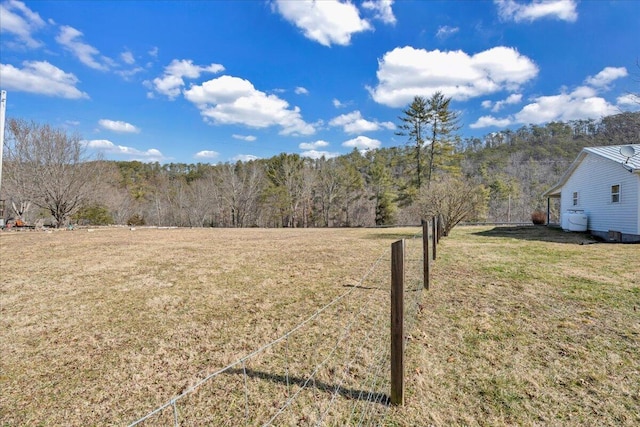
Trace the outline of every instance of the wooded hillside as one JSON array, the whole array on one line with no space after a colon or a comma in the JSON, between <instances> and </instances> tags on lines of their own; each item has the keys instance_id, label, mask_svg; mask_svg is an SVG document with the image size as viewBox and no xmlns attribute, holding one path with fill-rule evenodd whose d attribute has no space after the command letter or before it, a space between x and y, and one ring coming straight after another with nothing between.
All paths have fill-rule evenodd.
<instances>
[{"instance_id":1,"label":"wooded hillside","mask_svg":"<svg viewBox=\"0 0 640 427\"><path fill-rule=\"evenodd\" d=\"M640 111L606 117L599 121L582 120L525 126L515 131L494 132L481 138L453 138L434 147L438 157L429 171L434 176L428 187L416 187L415 146L407 145L361 152L355 150L346 155L329 159L312 159L284 153L268 159L223 164L145 163L137 161L101 161L93 159L74 165L83 159L76 152L73 163L60 170L78 175L80 164L86 177L100 177L94 192L85 192L77 199L67 218L73 223L209 227L345 227L419 223L421 217L432 211L426 193L438 194L440 198L461 190L462 183L479 196L463 220L529 222L533 211L547 206L540 194L556 182L583 147L640 142ZM6 154L1 197L6 200L5 220L20 218L30 224L52 222L56 210L67 206L51 205L51 195L25 188L25 158L17 156L15 150ZM41 168L26 169L35 176L42 173ZM78 137L71 142L79 144Z\"/></svg>"}]
</instances>

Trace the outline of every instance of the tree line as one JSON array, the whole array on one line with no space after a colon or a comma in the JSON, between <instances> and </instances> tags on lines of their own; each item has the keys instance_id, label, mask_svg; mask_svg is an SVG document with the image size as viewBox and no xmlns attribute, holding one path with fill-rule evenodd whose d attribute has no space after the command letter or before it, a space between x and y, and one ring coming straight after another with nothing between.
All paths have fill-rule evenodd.
<instances>
[{"instance_id":1,"label":"tree line","mask_svg":"<svg viewBox=\"0 0 640 427\"><path fill-rule=\"evenodd\" d=\"M400 224L418 224L422 218L440 214L447 232L460 221L524 222L530 220L532 212L547 205L540 195L558 180L582 148L588 146L633 143L640 141L640 113L624 113L597 120L581 120L524 126L517 130L494 132L480 138L461 138L458 134L458 113L449 108L449 99L437 93L429 99L418 97L399 116L399 135L406 137L406 145L362 152L355 150L339 157L315 159L285 153L266 159L220 164L146 163L135 161L108 161L89 157L79 135L49 126L17 119L8 119L1 198L5 201L4 220L63 227L69 223L99 225L114 224L195 227L353 227Z\"/></svg>"}]
</instances>

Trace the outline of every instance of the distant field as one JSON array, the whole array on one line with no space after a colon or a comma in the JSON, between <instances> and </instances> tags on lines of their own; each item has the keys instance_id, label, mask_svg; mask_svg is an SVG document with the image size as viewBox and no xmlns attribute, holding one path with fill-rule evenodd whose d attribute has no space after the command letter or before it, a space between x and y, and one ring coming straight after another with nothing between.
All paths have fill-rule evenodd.
<instances>
[{"instance_id":1,"label":"distant field","mask_svg":"<svg viewBox=\"0 0 640 427\"><path fill-rule=\"evenodd\" d=\"M0 425L127 425L180 393L200 379L281 336L319 308L352 288L355 292L310 328L321 337L332 339L344 330L343 319L358 309L371 323L389 315L387 257L367 284L360 281L393 240L414 235L419 229L136 229L113 229L0 233L2 275L0 293ZM422 293L421 309L408 339L405 406L387 411L382 403L379 422L384 425L640 425L640 245L582 244L586 237L540 227L513 228L461 227L441 242L433 269L432 290ZM315 366L324 354L317 341L299 335L244 368L254 394L234 396L243 386L243 369L236 369L213 388L199 390L179 408L186 420L180 425L259 425L275 411L276 397L292 395L285 387L283 368L295 383L295 369ZM331 392L336 377L322 377L276 425L311 424L318 415L309 409ZM334 424L357 424L357 420L337 414L359 399L360 382L341 394L334 408ZM358 324L349 329L348 341L374 350L384 345L386 331L359 344L367 324ZM362 379L371 360L363 359L349 366L349 377ZM143 425L174 425L171 410ZM216 413L240 413L239 423ZM415 260L419 243L412 239L410 256ZM246 418L246 399L252 405Z\"/></svg>"}]
</instances>

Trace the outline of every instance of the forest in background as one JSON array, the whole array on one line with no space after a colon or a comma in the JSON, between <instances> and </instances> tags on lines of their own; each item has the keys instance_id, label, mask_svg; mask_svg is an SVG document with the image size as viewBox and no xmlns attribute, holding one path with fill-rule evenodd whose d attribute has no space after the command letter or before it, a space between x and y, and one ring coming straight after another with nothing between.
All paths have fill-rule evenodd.
<instances>
[{"instance_id":1,"label":"forest in background","mask_svg":"<svg viewBox=\"0 0 640 427\"><path fill-rule=\"evenodd\" d=\"M35 125L18 121L9 143L13 150L6 154L2 188L6 221L21 220L28 224L141 225L193 227L352 227L401 224L419 224L422 217L445 213L457 221L529 222L533 211L547 208L542 193L559 179L583 147L640 143L640 112L627 112L595 120L579 120L524 126L516 130L493 132L481 138L461 138L454 135L446 141L437 142L425 160L433 162L429 184L415 186L416 178L426 173L415 160L414 148L408 139L406 145L352 153L329 159L313 159L285 153L269 158L244 162L211 164L157 163L87 159L78 138L73 139L75 152L55 153L66 150L59 146L39 148L49 154L36 154L33 148L20 152L16 143L20 129ZM68 160L42 166L39 159L64 156ZM65 136L45 126L53 142ZM458 207L472 200L472 205Z\"/></svg>"}]
</instances>

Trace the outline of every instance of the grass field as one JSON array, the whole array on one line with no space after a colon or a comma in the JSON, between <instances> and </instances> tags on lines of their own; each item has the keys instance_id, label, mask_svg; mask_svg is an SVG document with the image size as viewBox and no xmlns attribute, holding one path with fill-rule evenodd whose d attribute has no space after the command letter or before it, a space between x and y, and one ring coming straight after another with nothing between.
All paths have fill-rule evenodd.
<instances>
[{"instance_id":1,"label":"grass field","mask_svg":"<svg viewBox=\"0 0 640 427\"><path fill-rule=\"evenodd\" d=\"M361 279L395 239L416 234L418 228L394 229L265 230L261 229L116 229L0 233L2 260L0 335L0 425L127 425L190 387L200 379L284 335L319 308L353 289L353 293L308 325L308 329L224 375L215 385L196 391L180 405L181 425L260 425L272 415L278 402L300 389L301 377L333 350L332 360L354 354L354 347L364 349L345 377L339 377L344 390L328 412L326 425L354 424L353 407L377 348L386 346L384 325L388 315L388 269L386 258L364 284ZM438 259L433 265L432 290L422 292L419 312L408 333L405 407L388 409L379 403L376 421L383 425L640 425L640 246L632 245L588 244L584 236L538 227L515 228L459 227L438 248ZM339 375L329 366L274 425L309 425L325 409L316 403L330 395ZM326 346L344 332L344 320L356 311L367 320L349 327L348 348ZM174 425L171 410L143 425ZM415 261L417 241L408 242ZM236 393L250 383L251 394ZM367 323L382 333L372 337ZM386 384L371 386L380 395Z\"/></svg>"},{"instance_id":2,"label":"grass field","mask_svg":"<svg viewBox=\"0 0 640 427\"><path fill-rule=\"evenodd\" d=\"M392 411L392 425L453 425L640 426L640 245L586 244L585 236L542 227L512 228L460 228L454 229L452 236L440 242L432 289L423 298L423 307L408 347L407 405Z\"/></svg>"},{"instance_id":3,"label":"grass field","mask_svg":"<svg viewBox=\"0 0 640 427\"><path fill-rule=\"evenodd\" d=\"M180 393L202 378L281 336L338 296L353 290L345 304L338 305L304 331L251 363L252 387L257 397L252 396L250 425L259 425L273 413L269 395L278 395L283 402L292 390L283 390L284 361L272 359L288 355L288 375L299 380L309 374L331 341L343 328L346 315L358 309L359 299L368 302L365 315L388 317L388 286L373 293L370 285L355 288L377 258L388 249L391 239L400 233L415 233L418 229L394 230L138 229L118 229L0 233L3 258L0 328L1 368L0 419L3 425L127 425ZM244 396L234 394L244 386L242 375L228 375L181 403L181 412L182 425L244 425ZM296 423L311 419L303 402L316 401L317 387L306 396L300 396L285 423ZM152 419L149 425L173 425L172 411L166 411L160 419ZM367 360L362 360L354 369L366 367ZM218 416L201 415L205 412L216 412ZM376 338L388 335L381 330Z\"/></svg>"}]
</instances>

